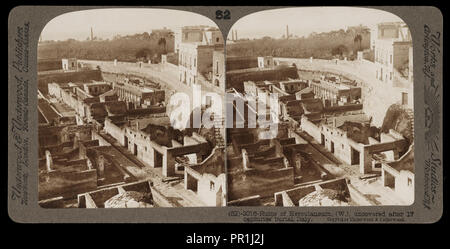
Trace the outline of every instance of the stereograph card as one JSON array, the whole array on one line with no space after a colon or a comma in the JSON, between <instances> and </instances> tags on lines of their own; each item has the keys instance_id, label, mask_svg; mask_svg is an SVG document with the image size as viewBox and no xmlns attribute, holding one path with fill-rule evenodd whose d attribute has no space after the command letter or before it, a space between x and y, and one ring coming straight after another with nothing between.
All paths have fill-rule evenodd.
<instances>
[{"instance_id":1,"label":"stereograph card","mask_svg":"<svg viewBox=\"0 0 450 249\"><path fill-rule=\"evenodd\" d=\"M227 6L150 6L146 7L84 6L18 6L10 11L8 26L8 207L10 219L20 223L83 223L88 222L159 223L434 223L441 218L443 207L442 133L443 17L439 9L432 7L398 6L375 7Z\"/></svg>"}]
</instances>

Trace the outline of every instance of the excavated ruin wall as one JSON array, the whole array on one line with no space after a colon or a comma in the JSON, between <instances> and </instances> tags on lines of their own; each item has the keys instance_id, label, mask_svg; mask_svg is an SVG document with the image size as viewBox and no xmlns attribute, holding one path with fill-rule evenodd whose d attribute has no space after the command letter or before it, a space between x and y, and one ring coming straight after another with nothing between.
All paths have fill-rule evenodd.
<instances>
[{"instance_id":1,"label":"excavated ruin wall","mask_svg":"<svg viewBox=\"0 0 450 249\"><path fill-rule=\"evenodd\" d=\"M372 124L378 127L382 125L387 110L391 104L401 104L403 92L407 94L408 103L407 106L412 109L414 100L413 95L413 83L409 83L407 87L394 87L392 83L383 82L376 79L376 64L368 62L344 61L339 61L336 63L332 60L327 60L313 59L312 63L309 59L281 58L274 58L275 60L296 65L300 72L300 78L302 78L301 70L316 71L326 74L327 73L331 73L342 76L361 85L363 110L367 115L372 117ZM403 81L398 84L405 84L405 82ZM311 77L310 72L307 77Z\"/></svg>"},{"instance_id":2,"label":"excavated ruin wall","mask_svg":"<svg viewBox=\"0 0 450 249\"><path fill-rule=\"evenodd\" d=\"M275 170L263 171L253 170L232 174L228 174L228 200L230 201L250 196L259 195L263 197L272 195L276 192L292 188L294 185L294 171L292 167Z\"/></svg>"},{"instance_id":3,"label":"excavated ruin wall","mask_svg":"<svg viewBox=\"0 0 450 249\"><path fill-rule=\"evenodd\" d=\"M102 76L101 71L97 70L82 70L84 71L68 72L57 72L49 74L42 75L38 75L38 89L44 94L48 94L48 89L47 84L55 82L59 83L80 82L89 82L92 80L100 81L103 79Z\"/></svg>"}]
</instances>

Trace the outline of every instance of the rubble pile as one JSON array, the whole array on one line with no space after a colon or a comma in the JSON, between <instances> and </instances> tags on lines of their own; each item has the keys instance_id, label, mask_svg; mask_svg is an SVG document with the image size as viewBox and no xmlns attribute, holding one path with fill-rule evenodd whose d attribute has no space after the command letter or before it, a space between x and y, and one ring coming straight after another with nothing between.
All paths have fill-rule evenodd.
<instances>
[{"instance_id":1,"label":"rubble pile","mask_svg":"<svg viewBox=\"0 0 450 249\"><path fill-rule=\"evenodd\" d=\"M307 195L299 200L299 206L347 206L349 205L344 196L340 191L329 189L321 189L323 190L318 190L311 193Z\"/></svg>"},{"instance_id":2,"label":"rubble pile","mask_svg":"<svg viewBox=\"0 0 450 249\"><path fill-rule=\"evenodd\" d=\"M151 199L151 194L146 193L142 193L134 191L127 191L123 193L120 193L107 200L104 204L106 209L107 208L144 208L153 207L152 198Z\"/></svg>"}]
</instances>

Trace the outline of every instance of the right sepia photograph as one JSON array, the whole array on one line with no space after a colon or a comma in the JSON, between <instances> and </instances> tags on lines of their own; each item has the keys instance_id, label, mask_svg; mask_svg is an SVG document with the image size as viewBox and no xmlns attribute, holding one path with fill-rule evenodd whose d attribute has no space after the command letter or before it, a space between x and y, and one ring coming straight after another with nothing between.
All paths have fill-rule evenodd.
<instances>
[{"instance_id":1,"label":"right sepia photograph","mask_svg":"<svg viewBox=\"0 0 450 249\"><path fill-rule=\"evenodd\" d=\"M409 27L398 17L388 12L367 8L339 7L304 7L276 9L254 13L240 19L231 27L226 40L226 109L227 115L226 148L227 206L360 206L411 205L414 201L414 123L413 78L413 45Z\"/></svg>"}]
</instances>

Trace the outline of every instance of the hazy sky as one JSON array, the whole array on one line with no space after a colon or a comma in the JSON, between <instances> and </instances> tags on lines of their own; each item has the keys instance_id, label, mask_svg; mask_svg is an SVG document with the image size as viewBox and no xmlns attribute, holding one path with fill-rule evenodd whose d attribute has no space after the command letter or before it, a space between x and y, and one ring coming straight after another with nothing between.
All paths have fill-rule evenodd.
<instances>
[{"instance_id":1,"label":"hazy sky","mask_svg":"<svg viewBox=\"0 0 450 249\"><path fill-rule=\"evenodd\" d=\"M356 26L360 24L368 26L381 22L398 21L402 21L400 18L388 12L365 8L337 7L299 7L297 8L289 8L263 11L248 15L240 19L233 25L232 30L236 29L238 34L238 38L260 38L264 36L270 36L275 38L279 38L286 33L286 25L289 25L289 33L294 35L301 36L309 35L312 31L319 33L334 30L345 29L349 26ZM231 32L227 35L231 40Z\"/></svg>"},{"instance_id":2,"label":"hazy sky","mask_svg":"<svg viewBox=\"0 0 450 249\"><path fill-rule=\"evenodd\" d=\"M100 9L79 11L67 13L54 18L46 25L41 33L43 40L65 40L69 38L84 40L90 36L90 28L93 27L94 36L100 37L104 39L111 38L117 34L124 35L147 32L150 34L152 29L157 29L165 27L172 29L183 26L192 25L206 25L216 27L216 24L208 18L195 13L175 10L159 9L119 8L121 9Z\"/></svg>"}]
</instances>

